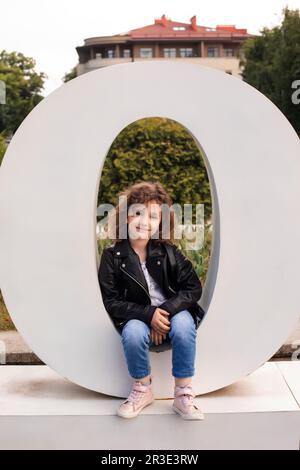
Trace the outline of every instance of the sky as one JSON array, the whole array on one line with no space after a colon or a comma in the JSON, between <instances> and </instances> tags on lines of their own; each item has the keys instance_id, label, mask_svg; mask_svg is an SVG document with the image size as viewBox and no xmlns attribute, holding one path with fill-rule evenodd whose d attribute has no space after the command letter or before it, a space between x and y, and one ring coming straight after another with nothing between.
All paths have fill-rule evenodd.
<instances>
[{"instance_id":1,"label":"sky","mask_svg":"<svg viewBox=\"0 0 300 470\"><path fill-rule=\"evenodd\" d=\"M4 49L9 52L17 51L35 59L37 72L45 72L48 77L42 94L46 96L62 84L62 77L78 63L78 57L75 47L83 44L85 38L96 36L111 35L152 24L155 18L159 18L164 14L173 21L189 23L192 16L197 15L197 24L213 27L219 24L234 24L238 28L247 28L250 33L257 35L264 26L271 27L280 24L282 16L282 10L286 5L291 9L300 9L300 0L211 0L207 3L196 0L151 0L151 2L139 0L83 0L5 0L0 0L0 50Z\"/></svg>"}]
</instances>

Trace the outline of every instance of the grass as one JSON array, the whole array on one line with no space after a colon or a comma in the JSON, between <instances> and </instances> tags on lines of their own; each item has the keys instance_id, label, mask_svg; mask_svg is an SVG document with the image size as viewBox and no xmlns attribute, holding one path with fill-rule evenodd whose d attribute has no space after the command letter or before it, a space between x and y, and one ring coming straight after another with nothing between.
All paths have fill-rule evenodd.
<instances>
[{"instance_id":1,"label":"grass","mask_svg":"<svg viewBox=\"0 0 300 470\"><path fill-rule=\"evenodd\" d=\"M10 317L5 305L2 295L1 290L0 291L0 331L14 330L16 328L15 327Z\"/></svg>"}]
</instances>

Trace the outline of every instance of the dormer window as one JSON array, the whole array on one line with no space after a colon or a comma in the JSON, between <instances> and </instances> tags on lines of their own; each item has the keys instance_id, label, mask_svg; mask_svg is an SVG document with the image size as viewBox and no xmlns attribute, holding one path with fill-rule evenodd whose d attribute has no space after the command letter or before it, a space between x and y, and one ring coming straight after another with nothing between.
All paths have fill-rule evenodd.
<instances>
[{"instance_id":1,"label":"dormer window","mask_svg":"<svg viewBox=\"0 0 300 470\"><path fill-rule=\"evenodd\" d=\"M187 29L183 26L175 26L174 25L173 30L178 31L182 31Z\"/></svg>"}]
</instances>

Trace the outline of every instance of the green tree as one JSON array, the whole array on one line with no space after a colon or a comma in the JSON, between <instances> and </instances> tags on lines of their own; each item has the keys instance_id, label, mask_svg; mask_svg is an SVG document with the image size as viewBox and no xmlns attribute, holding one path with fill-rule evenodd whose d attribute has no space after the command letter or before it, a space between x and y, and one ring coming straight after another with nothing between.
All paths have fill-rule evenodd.
<instances>
[{"instance_id":1,"label":"green tree","mask_svg":"<svg viewBox=\"0 0 300 470\"><path fill-rule=\"evenodd\" d=\"M295 90L292 87L293 82L300 79L300 18L299 9L295 10L291 10L286 6L282 11L282 22L280 25L270 29L265 27L260 31L261 35L246 42L243 47L244 55L245 56L240 65L244 67L243 74L243 79L248 83L256 88L264 94L282 111L300 136L300 105L293 104L292 95Z\"/></svg>"},{"instance_id":2,"label":"green tree","mask_svg":"<svg viewBox=\"0 0 300 470\"><path fill-rule=\"evenodd\" d=\"M69 72L65 73L65 74L62 80L66 83L67 82L77 77L77 68L75 65Z\"/></svg>"},{"instance_id":3,"label":"green tree","mask_svg":"<svg viewBox=\"0 0 300 470\"><path fill-rule=\"evenodd\" d=\"M21 53L17 52L8 52L3 49L0 53L0 80L4 81L6 86L6 102L0 115L0 132L4 131L14 133L21 123L29 113L44 97L40 94L44 86L44 82L47 77L44 73L36 73L35 68L36 63L33 58L27 57Z\"/></svg>"},{"instance_id":4,"label":"green tree","mask_svg":"<svg viewBox=\"0 0 300 470\"><path fill-rule=\"evenodd\" d=\"M121 131L110 148L103 167L100 184L98 199L98 204L107 203L116 204L118 192L134 182L141 180L159 181L164 185L175 203L182 204L186 203L193 204L193 223L195 223L195 204L204 204L205 218L209 218L211 214L211 201L209 181L201 152L192 136L183 126L176 122L165 118L145 118L131 124Z\"/></svg>"},{"instance_id":5,"label":"green tree","mask_svg":"<svg viewBox=\"0 0 300 470\"><path fill-rule=\"evenodd\" d=\"M3 157L5 153L7 146L6 141L3 135L0 134L0 165L1 165Z\"/></svg>"}]
</instances>

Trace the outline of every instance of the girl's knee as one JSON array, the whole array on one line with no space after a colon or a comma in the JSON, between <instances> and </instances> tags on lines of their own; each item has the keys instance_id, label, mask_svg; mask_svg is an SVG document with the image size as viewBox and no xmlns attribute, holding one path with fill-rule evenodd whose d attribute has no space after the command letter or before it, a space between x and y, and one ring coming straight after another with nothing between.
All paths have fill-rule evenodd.
<instances>
[{"instance_id":1,"label":"girl's knee","mask_svg":"<svg viewBox=\"0 0 300 470\"><path fill-rule=\"evenodd\" d=\"M176 314L172 317L171 318L171 328L170 332L172 330L176 332L183 333L184 331L185 335L188 332L196 333L196 327L194 319L191 314L188 310L182 310Z\"/></svg>"},{"instance_id":2,"label":"girl's knee","mask_svg":"<svg viewBox=\"0 0 300 470\"><path fill-rule=\"evenodd\" d=\"M122 331L122 341L128 341L132 342L147 341L150 335L150 330L147 324L144 322L138 319L130 319L125 325Z\"/></svg>"}]
</instances>

